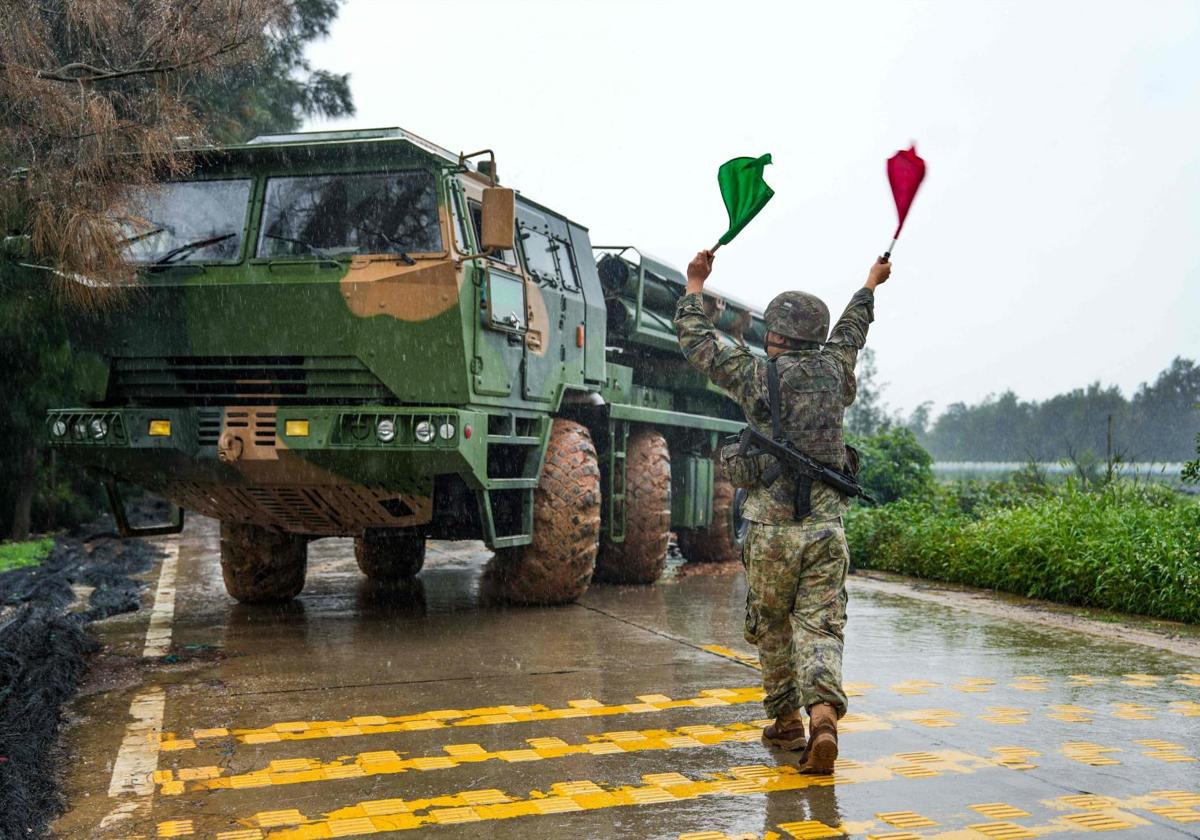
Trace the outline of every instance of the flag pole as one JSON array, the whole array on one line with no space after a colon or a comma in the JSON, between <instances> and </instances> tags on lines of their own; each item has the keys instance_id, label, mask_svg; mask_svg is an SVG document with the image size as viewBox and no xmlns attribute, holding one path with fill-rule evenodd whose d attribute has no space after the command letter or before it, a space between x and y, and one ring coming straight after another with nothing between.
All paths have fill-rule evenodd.
<instances>
[{"instance_id":1,"label":"flag pole","mask_svg":"<svg viewBox=\"0 0 1200 840\"><path fill-rule=\"evenodd\" d=\"M710 253L716 254L714 253L721 247L721 243L719 241L718 243L714 245L710 250Z\"/></svg>"},{"instance_id":2,"label":"flag pole","mask_svg":"<svg viewBox=\"0 0 1200 840\"><path fill-rule=\"evenodd\" d=\"M890 244L887 249L884 253L882 258L885 263L890 259L891 254L895 247L899 236L894 236Z\"/></svg>"}]
</instances>

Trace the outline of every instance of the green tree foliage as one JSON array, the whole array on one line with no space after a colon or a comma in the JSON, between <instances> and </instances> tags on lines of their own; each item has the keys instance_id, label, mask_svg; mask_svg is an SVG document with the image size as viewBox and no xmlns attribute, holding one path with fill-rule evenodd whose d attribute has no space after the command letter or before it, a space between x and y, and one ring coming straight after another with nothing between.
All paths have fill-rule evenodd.
<instances>
[{"instance_id":1,"label":"green tree foliage","mask_svg":"<svg viewBox=\"0 0 1200 840\"><path fill-rule=\"evenodd\" d=\"M1127 460L1179 461L1190 456L1200 417L1192 407L1200 397L1200 369L1193 360L1177 358L1151 383L1143 384L1129 400L1115 387L1103 387L1098 383L1041 401L1021 401L1011 390L977 404L952 403L930 427L917 429L919 438L939 460L1053 461L1089 452L1099 456L1109 452L1108 417L1112 418L1112 454Z\"/></svg>"},{"instance_id":2,"label":"green tree foliage","mask_svg":"<svg viewBox=\"0 0 1200 840\"><path fill-rule=\"evenodd\" d=\"M1200 458L1198 458L1185 464L1183 470L1182 476L1185 483L1200 483ZM1200 456L1200 432L1196 437L1196 454ZM1200 403L1195 407L1200 410Z\"/></svg>"},{"instance_id":3,"label":"green tree foliage","mask_svg":"<svg viewBox=\"0 0 1200 840\"><path fill-rule=\"evenodd\" d=\"M69 523L92 513L99 498L96 486L73 467L55 464L43 447L45 411L52 406L78 404L82 392L104 373L73 353L57 305L40 273L12 271L0 277L0 358L5 370L4 398L0 403L0 474L7 478L0 486L0 534L23 540L31 528L42 529Z\"/></svg>"},{"instance_id":4,"label":"green tree foliage","mask_svg":"<svg viewBox=\"0 0 1200 840\"><path fill-rule=\"evenodd\" d=\"M857 392L855 400L845 413L844 423L846 431L850 434L860 436L868 436L887 429L891 424L891 419L881 396L885 385L879 382L874 352L871 348L864 348L859 354L856 369Z\"/></svg>"},{"instance_id":5,"label":"green tree foliage","mask_svg":"<svg viewBox=\"0 0 1200 840\"><path fill-rule=\"evenodd\" d=\"M286 20L274 29L261 57L255 62L227 68L202 80L192 88L191 97L212 138L219 143L243 142L259 134L291 132L299 128L304 118L312 116L335 117L353 115L355 111L349 85L349 75L312 68L304 53L309 42L326 36L344 0L291 0L286 7Z\"/></svg>"},{"instance_id":6,"label":"green tree foliage","mask_svg":"<svg viewBox=\"0 0 1200 840\"><path fill-rule=\"evenodd\" d=\"M858 479L880 503L885 503L904 498L920 496L929 492L933 486L932 457L919 443L911 430L901 427L894 427L867 437L853 437L851 443L860 452L860 468Z\"/></svg>"}]
</instances>

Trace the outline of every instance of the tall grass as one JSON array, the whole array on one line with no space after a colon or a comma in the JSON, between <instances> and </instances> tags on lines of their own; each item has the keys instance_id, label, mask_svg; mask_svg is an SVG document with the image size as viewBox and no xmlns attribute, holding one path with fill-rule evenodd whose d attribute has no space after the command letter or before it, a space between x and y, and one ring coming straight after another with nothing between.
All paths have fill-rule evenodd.
<instances>
[{"instance_id":1,"label":"tall grass","mask_svg":"<svg viewBox=\"0 0 1200 840\"><path fill-rule=\"evenodd\" d=\"M927 578L990 588L1031 597L1190 622L1200 624L1200 504L1158 486L1115 483L1087 491L1071 481L1065 487L1019 489L1011 486L942 488L916 498L906 498L879 508L855 508L848 517L847 536L857 565Z\"/></svg>"}]
</instances>

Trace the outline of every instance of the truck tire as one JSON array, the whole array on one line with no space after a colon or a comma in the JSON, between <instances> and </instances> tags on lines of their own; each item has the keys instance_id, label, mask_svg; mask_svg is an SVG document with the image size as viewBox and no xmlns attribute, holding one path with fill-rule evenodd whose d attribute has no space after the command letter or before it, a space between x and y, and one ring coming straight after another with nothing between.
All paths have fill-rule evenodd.
<instances>
[{"instance_id":1,"label":"truck tire","mask_svg":"<svg viewBox=\"0 0 1200 840\"><path fill-rule=\"evenodd\" d=\"M512 603L549 605L573 602L585 592L592 578L598 547L600 524L600 474L596 451L587 428L574 421L556 418L553 422L544 463L534 497L532 544L498 550L489 574L491 584L502 598Z\"/></svg>"},{"instance_id":2,"label":"truck tire","mask_svg":"<svg viewBox=\"0 0 1200 840\"><path fill-rule=\"evenodd\" d=\"M612 583L650 584L660 577L665 566L669 541L671 509L671 470L669 448L662 434L652 428L639 428L630 435L626 450L625 538L620 544L604 539L596 568L596 580Z\"/></svg>"},{"instance_id":3,"label":"truck tire","mask_svg":"<svg viewBox=\"0 0 1200 840\"><path fill-rule=\"evenodd\" d=\"M718 472L714 479L711 524L705 528L679 529L678 540L680 551L688 562L705 563L735 562L741 560L741 549L747 525L740 517L741 503L745 495L745 490L736 490L731 483Z\"/></svg>"},{"instance_id":4,"label":"truck tire","mask_svg":"<svg viewBox=\"0 0 1200 840\"><path fill-rule=\"evenodd\" d=\"M424 535L418 531L407 530L368 529L363 535L355 538L355 557L360 570L370 579L380 581L412 580L423 567L426 543Z\"/></svg>"},{"instance_id":5,"label":"truck tire","mask_svg":"<svg viewBox=\"0 0 1200 840\"><path fill-rule=\"evenodd\" d=\"M237 601L248 604L287 601L299 594L305 584L307 541L303 536L275 531L261 526L223 521L220 526L221 568L226 590Z\"/></svg>"}]
</instances>

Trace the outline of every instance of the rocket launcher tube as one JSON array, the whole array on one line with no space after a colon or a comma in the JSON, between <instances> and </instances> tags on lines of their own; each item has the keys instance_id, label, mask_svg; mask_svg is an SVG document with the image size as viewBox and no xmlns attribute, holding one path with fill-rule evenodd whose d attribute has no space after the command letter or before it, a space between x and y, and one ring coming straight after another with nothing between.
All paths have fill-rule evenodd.
<instances>
[{"instance_id":1,"label":"rocket launcher tube","mask_svg":"<svg viewBox=\"0 0 1200 840\"><path fill-rule=\"evenodd\" d=\"M607 254L598 261L598 271L608 304L610 329L618 334L636 338L636 334L646 328L656 333L663 328L674 342L673 318L676 305L686 288L684 281L661 276L643 266L639 267L614 254ZM746 344L762 346L767 330L762 314L741 303L706 290L705 297L709 311L718 330Z\"/></svg>"}]
</instances>

